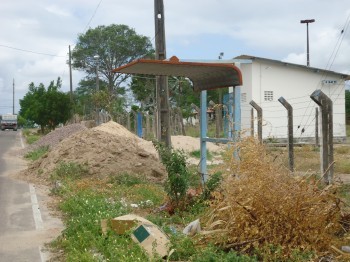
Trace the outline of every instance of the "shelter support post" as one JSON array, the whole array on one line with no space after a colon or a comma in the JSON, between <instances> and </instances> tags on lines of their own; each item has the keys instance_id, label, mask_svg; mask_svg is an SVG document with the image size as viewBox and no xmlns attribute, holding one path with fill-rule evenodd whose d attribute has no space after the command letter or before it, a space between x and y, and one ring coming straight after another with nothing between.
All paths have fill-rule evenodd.
<instances>
[{"instance_id":1,"label":"shelter support post","mask_svg":"<svg viewBox=\"0 0 350 262\"><path fill-rule=\"evenodd\" d=\"M207 153L206 146L207 128L207 112L206 114L207 106L207 91L205 90L206 91L201 91L200 100L200 158L200 171L202 178L202 180L203 186L206 182L208 177L207 172Z\"/></svg>"},{"instance_id":2,"label":"shelter support post","mask_svg":"<svg viewBox=\"0 0 350 262\"><path fill-rule=\"evenodd\" d=\"M293 109L291 105L282 97L281 97L277 100L287 109L288 115L288 143L289 163L289 168L291 172L294 172L294 152L293 133Z\"/></svg>"},{"instance_id":3,"label":"shelter support post","mask_svg":"<svg viewBox=\"0 0 350 262\"><path fill-rule=\"evenodd\" d=\"M321 148L320 152L321 162L321 172L323 175L324 181L326 184L330 184L333 182L334 166L333 167L334 162L333 141L333 105L332 100L319 89L313 92L310 97L317 105L318 103L321 113Z\"/></svg>"},{"instance_id":4,"label":"shelter support post","mask_svg":"<svg viewBox=\"0 0 350 262\"><path fill-rule=\"evenodd\" d=\"M236 142L238 141L240 137L241 127L241 87L239 86L235 86L234 89L235 96L234 97L234 132L235 130L234 141Z\"/></svg>"}]
</instances>

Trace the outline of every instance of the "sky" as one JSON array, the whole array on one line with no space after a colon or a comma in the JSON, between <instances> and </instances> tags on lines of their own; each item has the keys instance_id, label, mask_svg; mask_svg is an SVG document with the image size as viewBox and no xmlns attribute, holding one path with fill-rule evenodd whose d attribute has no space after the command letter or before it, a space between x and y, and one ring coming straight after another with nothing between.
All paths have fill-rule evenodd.
<instances>
[{"instance_id":1,"label":"sky","mask_svg":"<svg viewBox=\"0 0 350 262\"><path fill-rule=\"evenodd\" d=\"M230 0L164 0L166 44L167 58L176 55L179 59L216 60L221 52L225 53L222 59L230 59L243 54L306 65L306 25L299 22L304 19L315 19L315 23L309 24L310 63L312 67L350 74L350 0L248 0L244 1ZM19 101L28 91L28 86L32 81L37 85L42 82L45 86L58 77L62 77L62 91L69 91L68 46L73 49L79 34L83 34L86 30L100 25L125 24L134 29L139 34L149 37L154 45L154 1L146 0L1 0L0 11L0 114L12 113L13 81L15 88L15 113L19 112ZM82 72L73 70L73 89L84 76Z\"/></svg>"}]
</instances>

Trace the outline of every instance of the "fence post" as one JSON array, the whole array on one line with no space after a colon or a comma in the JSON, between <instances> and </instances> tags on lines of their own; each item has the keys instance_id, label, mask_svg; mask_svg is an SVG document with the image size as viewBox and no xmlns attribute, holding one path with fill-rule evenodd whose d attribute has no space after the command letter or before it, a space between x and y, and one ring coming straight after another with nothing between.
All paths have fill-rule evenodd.
<instances>
[{"instance_id":1,"label":"fence post","mask_svg":"<svg viewBox=\"0 0 350 262\"><path fill-rule=\"evenodd\" d=\"M330 98L326 95L319 89L313 92L310 97L315 103L319 105L321 112L321 137L322 135L320 155L321 159L321 172L323 176L325 184L331 184L333 181L334 166L333 143L333 104Z\"/></svg>"},{"instance_id":2,"label":"fence post","mask_svg":"<svg viewBox=\"0 0 350 262\"><path fill-rule=\"evenodd\" d=\"M209 105L213 107L215 111L215 115L216 131L216 138L220 138L220 122L221 122L219 114L220 114L220 105L218 104L214 104L216 103L211 100L209 101Z\"/></svg>"},{"instance_id":3,"label":"fence post","mask_svg":"<svg viewBox=\"0 0 350 262\"><path fill-rule=\"evenodd\" d=\"M127 128L130 132L131 131L131 127L130 114L131 113L127 112Z\"/></svg>"},{"instance_id":4,"label":"fence post","mask_svg":"<svg viewBox=\"0 0 350 262\"><path fill-rule=\"evenodd\" d=\"M319 132L318 128L319 124L318 118L319 118L318 108L316 106L315 111L315 146L318 147L319 147Z\"/></svg>"},{"instance_id":5,"label":"fence post","mask_svg":"<svg viewBox=\"0 0 350 262\"><path fill-rule=\"evenodd\" d=\"M150 116L148 112L146 115L146 126L145 139L149 138L150 136Z\"/></svg>"},{"instance_id":6,"label":"fence post","mask_svg":"<svg viewBox=\"0 0 350 262\"><path fill-rule=\"evenodd\" d=\"M254 137L254 108L251 108L251 136Z\"/></svg>"},{"instance_id":7,"label":"fence post","mask_svg":"<svg viewBox=\"0 0 350 262\"><path fill-rule=\"evenodd\" d=\"M288 115L288 143L289 161L289 167L291 172L294 172L294 153L293 134L293 109L291 105L282 97L281 97L277 100L287 109Z\"/></svg>"},{"instance_id":8,"label":"fence post","mask_svg":"<svg viewBox=\"0 0 350 262\"><path fill-rule=\"evenodd\" d=\"M258 138L261 144L263 142L262 139L262 108L252 100L251 99L250 104L257 112L258 124Z\"/></svg>"},{"instance_id":9,"label":"fence post","mask_svg":"<svg viewBox=\"0 0 350 262\"><path fill-rule=\"evenodd\" d=\"M137 130L136 134L141 138L143 137L143 131L142 133L143 129L142 131L143 124L142 123L143 114L142 112L138 112L136 113L137 117Z\"/></svg>"}]
</instances>

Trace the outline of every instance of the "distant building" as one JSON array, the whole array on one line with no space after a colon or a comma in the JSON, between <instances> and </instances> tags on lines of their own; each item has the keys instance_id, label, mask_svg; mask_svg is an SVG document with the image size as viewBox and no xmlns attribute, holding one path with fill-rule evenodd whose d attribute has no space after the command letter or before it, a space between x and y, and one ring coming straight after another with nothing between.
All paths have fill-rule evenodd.
<instances>
[{"instance_id":1,"label":"distant building","mask_svg":"<svg viewBox=\"0 0 350 262\"><path fill-rule=\"evenodd\" d=\"M333 102L333 112L334 138L338 140L344 140L346 136L345 95L345 81L350 79L349 75L339 73L331 71L263 58L245 55L241 55L232 60L240 68L243 78L243 85L241 88L241 130L250 130L251 124L251 105L248 103L253 99L263 110L263 139L276 139L278 140L287 138L287 111L277 99L281 97L285 98L293 107L294 134L294 138L298 140L305 140L314 139L315 135L315 108L318 108L317 104L310 99L310 95L317 89L321 89ZM255 110L255 133L257 132L256 128L257 116Z\"/></svg>"}]
</instances>

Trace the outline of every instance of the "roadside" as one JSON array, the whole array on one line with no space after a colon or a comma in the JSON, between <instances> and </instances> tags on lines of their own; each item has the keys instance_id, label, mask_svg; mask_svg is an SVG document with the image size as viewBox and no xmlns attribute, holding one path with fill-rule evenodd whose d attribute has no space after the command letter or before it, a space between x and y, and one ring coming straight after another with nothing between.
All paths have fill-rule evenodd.
<instances>
[{"instance_id":1,"label":"roadside","mask_svg":"<svg viewBox=\"0 0 350 262\"><path fill-rule=\"evenodd\" d=\"M20 210L25 209L32 212L27 215L29 221L23 222L30 227L20 228L18 224L14 223L8 232L2 236L1 253L5 252L13 254L17 254L16 261L31 261L21 255L21 250L26 250L30 249L34 252L39 252L41 261L48 261L51 255L45 245L60 235L63 228L63 222L55 215L50 207L52 200L49 195L50 191L49 188L43 185L34 184L27 180L26 177L20 176L20 171L27 168L27 162L20 156L19 151L24 147L24 143L22 139L22 133L18 132L15 145L6 152L3 158L7 167L7 171L2 177L7 179L12 183L20 185L23 191L23 195L19 196L17 191L13 193L14 200L20 197L27 201L23 204L12 207L11 218L13 218L14 214ZM5 261L2 257L0 261Z\"/></svg>"}]
</instances>

